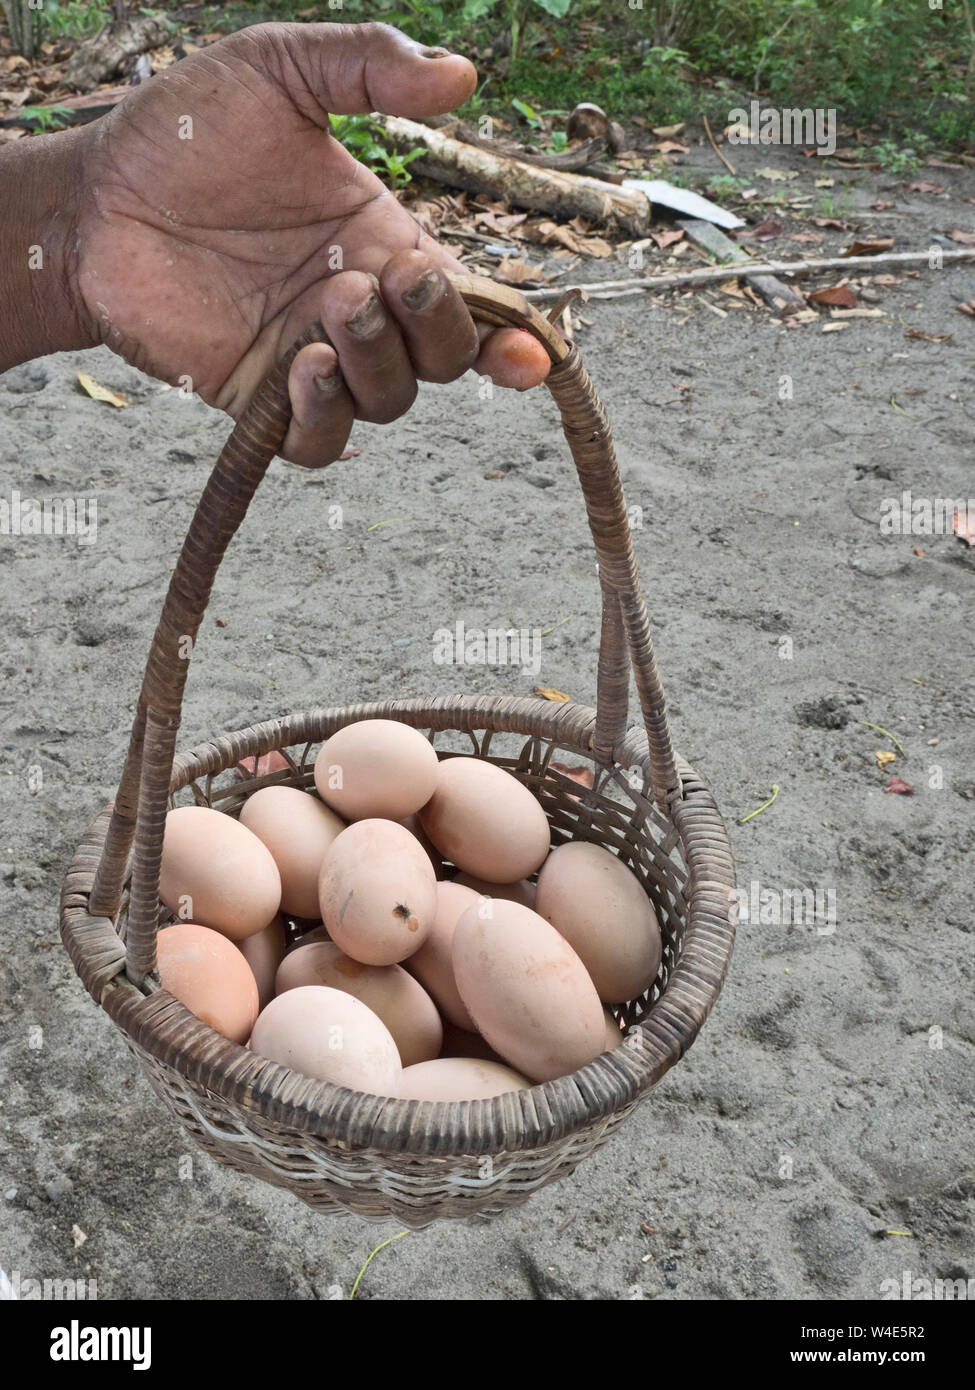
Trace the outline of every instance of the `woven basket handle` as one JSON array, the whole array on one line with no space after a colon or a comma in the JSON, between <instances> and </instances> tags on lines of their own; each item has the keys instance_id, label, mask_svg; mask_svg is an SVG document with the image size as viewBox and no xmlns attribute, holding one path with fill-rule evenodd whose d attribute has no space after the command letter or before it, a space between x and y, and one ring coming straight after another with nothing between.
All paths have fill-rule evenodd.
<instances>
[{"instance_id":1,"label":"woven basket handle","mask_svg":"<svg viewBox=\"0 0 975 1390\"><path fill-rule=\"evenodd\" d=\"M192 650L220 562L291 422L287 375L295 354L311 341L328 341L320 326L315 326L294 344L262 384L229 437L202 494L175 569L149 655L123 773L89 901L89 914L115 917L134 840L127 932L126 975L138 985L154 967L160 859L183 695ZM610 429L605 413L574 347L516 291L480 277L457 276L451 278L476 319L529 331L545 348L553 364L546 383L560 409L564 431L580 477L596 551L603 601L593 753L599 761L608 762L626 730L629 677L631 661L649 742L655 799L664 807L681 789L667 726L663 694L655 664L648 615L639 582L629 526Z\"/></svg>"}]
</instances>

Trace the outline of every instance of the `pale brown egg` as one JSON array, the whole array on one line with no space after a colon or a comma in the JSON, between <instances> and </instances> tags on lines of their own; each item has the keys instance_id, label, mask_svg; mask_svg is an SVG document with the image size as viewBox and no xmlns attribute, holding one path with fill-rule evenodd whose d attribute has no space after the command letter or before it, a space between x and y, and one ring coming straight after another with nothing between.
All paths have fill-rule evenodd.
<instances>
[{"instance_id":1,"label":"pale brown egg","mask_svg":"<svg viewBox=\"0 0 975 1390\"><path fill-rule=\"evenodd\" d=\"M558 930L582 959L604 1003L623 1003L641 996L655 980L661 957L661 934L654 909L640 881L618 857L599 845L576 840L553 849L539 876L536 910Z\"/></svg>"},{"instance_id":2,"label":"pale brown egg","mask_svg":"<svg viewBox=\"0 0 975 1390\"><path fill-rule=\"evenodd\" d=\"M161 984L202 1021L232 1041L243 1044L249 1037L259 1013L259 990L252 969L238 948L221 933L194 923L178 923L159 930L157 941L157 968Z\"/></svg>"},{"instance_id":3,"label":"pale brown egg","mask_svg":"<svg viewBox=\"0 0 975 1390\"><path fill-rule=\"evenodd\" d=\"M250 966L257 982L262 1010L274 996L276 972L285 954L286 946L285 922L281 914L277 914L264 930L235 943Z\"/></svg>"},{"instance_id":4,"label":"pale brown egg","mask_svg":"<svg viewBox=\"0 0 975 1390\"><path fill-rule=\"evenodd\" d=\"M480 1034L460 1028L445 1018L443 1025L443 1042L440 1053L441 1058L461 1058L486 1060L500 1063L504 1065L504 1061Z\"/></svg>"},{"instance_id":5,"label":"pale brown egg","mask_svg":"<svg viewBox=\"0 0 975 1390\"><path fill-rule=\"evenodd\" d=\"M435 793L420 814L421 824L440 853L462 871L503 886L529 876L539 868L549 851L550 835L546 815L529 790L515 778L494 764L473 757L457 756L441 762Z\"/></svg>"},{"instance_id":6,"label":"pale brown egg","mask_svg":"<svg viewBox=\"0 0 975 1390\"><path fill-rule=\"evenodd\" d=\"M530 1087L531 1082L511 1068L501 1063L471 1058L440 1058L404 1068L399 1091L400 1098L433 1101L458 1101L483 1099Z\"/></svg>"},{"instance_id":7,"label":"pale brown egg","mask_svg":"<svg viewBox=\"0 0 975 1390\"><path fill-rule=\"evenodd\" d=\"M429 857L437 879L442 879L444 875L444 868L443 859L424 831L417 812L405 817L398 821L415 836Z\"/></svg>"},{"instance_id":8,"label":"pale brown egg","mask_svg":"<svg viewBox=\"0 0 975 1390\"><path fill-rule=\"evenodd\" d=\"M370 719L356 722L339 729L322 746L315 763L315 781L319 794L325 802L347 820L383 818L398 821L420 809L433 793L438 774L438 758L430 742L416 729L394 720Z\"/></svg>"},{"instance_id":9,"label":"pale brown egg","mask_svg":"<svg viewBox=\"0 0 975 1390\"><path fill-rule=\"evenodd\" d=\"M298 948L283 960L277 972L276 991L281 994L290 989L308 985L320 985L344 991L359 999L381 1019L394 1038L404 1067L436 1058L442 1048L443 1028L435 1004L419 982L398 965L377 966L365 965L349 957L333 943L315 942Z\"/></svg>"},{"instance_id":10,"label":"pale brown egg","mask_svg":"<svg viewBox=\"0 0 975 1390\"><path fill-rule=\"evenodd\" d=\"M257 1018L250 1041L251 1051L309 1077L377 1095L397 1096L402 1070L399 1054L390 1031L364 1003L346 992L322 986L304 986L286 991L272 1000Z\"/></svg>"},{"instance_id":11,"label":"pale brown egg","mask_svg":"<svg viewBox=\"0 0 975 1390\"><path fill-rule=\"evenodd\" d=\"M579 1069L604 1051L605 1021L598 994L578 955L546 920L523 906L498 899L480 901L461 916L454 931L453 958L457 988L480 1033L509 1064L535 1081L551 1080ZM492 916L481 916L480 907L484 901L491 901Z\"/></svg>"},{"instance_id":12,"label":"pale brown egg","mask_svg":"<svg viewBox=\"0 0 975 1390\"><path fill-rule=\"evenodd\" d=\"M462 872L454 878L453 882L471 889L478 894L483 896L496 897L515 902L534 910L536 902L536 885L526 878L514 883L493 884L484 879Z\"/></svg>"},{"instance_id":13,"label":"pale brown egg","mask_svg":"<svg viewBox=\"0 0 975 1390\"><path fill-rule=\"evenodd\" d=\"M459 1028L475 1032L475 1025L459 994L454 977L452 950L454 928L462 913L477 904L478 895L471 890L454 882L441 882L436 885L436 908L432 928L420 948L404 962L406 969L416 977L433 998L443 1014Z\"/></svg>"},{"instance_id":14,"label":"pale brown egg","mask_svg":"<svg viewBox=\"0 0 975 1390\"><path fill-rule=\"evenodd\" d=\"M160 899L177 917L207 925L236 942L264 929L278 911L282 897L279 871L268 849L251 831L230 816L208 807L186 806L169 811L165 826L159 889Z\"/></svg>"},{"instance_id":15,"label":"pale brown egg","mask_svg":"<svg viewBox=\"0 0 975 1390\"><path fill-rule=\"evenodd\" d=\"M348 955L367 965L387 965L403 961L421 947L433 925L436 908L436 879L429 858L413 835L397 822L369 818L350 825L331 845L323 862L319 883L320 906L323 922L334 942Z\"/></svg>"},{"instance_id":16,"label":"pale brown egg","mask_svg":"<svg viewBox=\"0 0 975 1390\"><path fill-rule=\"evenodd\" d=\"M611 1010L604 1008L605 1028L605 1044L604 1051L612 1051L619 1047L624 1040L624 1034Z\"/></svg>"},{"instance_id":17,"label":"pale brown egg","mask_svg":"<svg viewBox=\"0 0 975 1390\"><path fill-rule=\"evenodd\" d=\"M280 873L282 910L290 915L318 917L318 877L322 861L330 845L345 828L345 824L335 812L309 793L290 786L268 786L260 789L246 800L240 811L240 822L259 838L272 855Z\"/></svg>"}]
</instances>

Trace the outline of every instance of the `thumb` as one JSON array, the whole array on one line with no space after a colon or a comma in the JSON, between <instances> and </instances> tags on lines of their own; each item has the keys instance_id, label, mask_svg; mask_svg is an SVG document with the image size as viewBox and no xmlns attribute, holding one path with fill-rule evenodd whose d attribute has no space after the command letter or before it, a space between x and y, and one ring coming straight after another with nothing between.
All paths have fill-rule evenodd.
<instances>
[{"instance_id":1,"label":"thumb","mask_svg":"<svg viewBox=\"0 0 975 1390\"><path fill-rule=\"evenodd\" d=\"M477 72L470 60L442 49L423 46L389 24L373 22L354 25L330 23L287 26L287 43L293 58L318 101L334 114L378 113L413 118L446 112L466 102L476 88Z\"/></svg>"}]
</instances>

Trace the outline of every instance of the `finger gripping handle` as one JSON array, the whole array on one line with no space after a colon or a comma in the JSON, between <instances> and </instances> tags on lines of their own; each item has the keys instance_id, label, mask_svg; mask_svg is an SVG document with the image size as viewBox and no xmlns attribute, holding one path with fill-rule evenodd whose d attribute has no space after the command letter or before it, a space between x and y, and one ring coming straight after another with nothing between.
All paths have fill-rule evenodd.
<instances>
[{"instance_id":1,"label":"finger gripping handle","mask_svg":"<svg viewBox=\"0 0 975 1390\"><path fill-rule=\"evenodd\" d=\"M126 939L126 975L138 986L155 966L155 941L159 915L158 885L163 836L189 658L221 560L275 454L282 446L291 418L287 376L296 353L310 342L327 340L317 324L298 339L266 378L229 436L203 492L174 571L147 662L124 768L88 905L91 916L116 916L131 851L132 867ZM629 676L632 667L649 743L654 795L665 806L681 789L667 724L663 694L654 657L648 614L640 586L627 513L608 418L573 345L517 291L477 276L451 277L473 316L492 325L524 329L545 347L552 365L546 384L559 408L565 435L578 471L596 551L603 604L597 678L597 716L593 740L593 757L607 764L626 730Z\"/></svg>"}]
</instances>

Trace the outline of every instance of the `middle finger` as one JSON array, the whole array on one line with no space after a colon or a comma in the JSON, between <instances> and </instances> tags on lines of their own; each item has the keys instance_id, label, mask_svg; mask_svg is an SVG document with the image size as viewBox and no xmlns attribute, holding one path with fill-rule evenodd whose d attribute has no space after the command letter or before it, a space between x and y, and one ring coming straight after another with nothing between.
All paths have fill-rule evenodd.
<instances>
[{"instance_id":1,"label":"middle finger","mask_svg":"<svg viewBox=\"0 0 975 1390\"><path fill-rule=\"evenodd\" d=\"M417 385L412 364L400 330L381 299L377 278L364 272L346 271L335 276L323 286L321 302L321 321L338 355L344 380L354 400L358 419L382 424L391 422L409 409L416 397Z\"/></svg>"}]
</instances>

